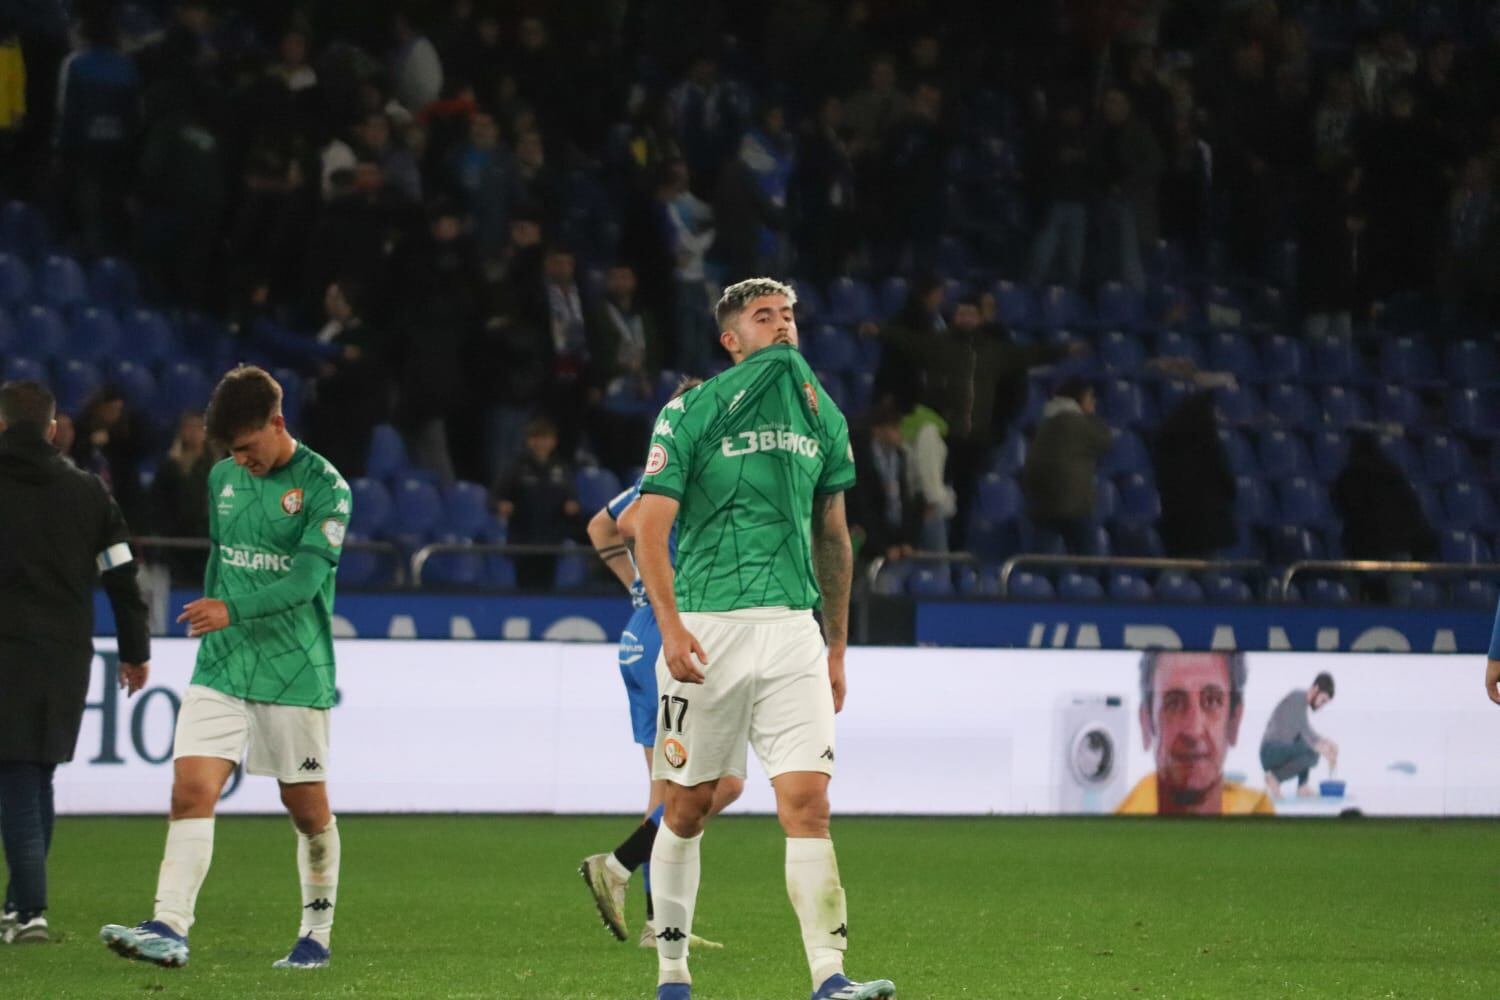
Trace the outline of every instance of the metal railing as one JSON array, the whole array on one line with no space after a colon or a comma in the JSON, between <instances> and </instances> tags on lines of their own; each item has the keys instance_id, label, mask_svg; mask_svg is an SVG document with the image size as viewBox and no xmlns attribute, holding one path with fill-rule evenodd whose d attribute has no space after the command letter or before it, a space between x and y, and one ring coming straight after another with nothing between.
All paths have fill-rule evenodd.
<instances>
[{"instance_id":1,"label":"metal railing","mask_svg":"<svg viewBox=\"0 0 1500 1000\"><path fill-rule=\"evenodd\" d=\"M1264 563L1250 560L1208 560L1150 557L1081 556L1049 554L1023 554L1011 557L1003 563L999 575L998 585L1001 597L1008 597L1010 578L1019 566L1063 566L1093 568L1144 569L1159 569L1200 572L1243 570L1264 570Z\"/></svg>"},{"instance_id":2,"label":"metal railing","mask_svg":"<svg viewBox=\"0 0 1500 1000\"><path fill-rule=\"evenodd\" d=\"M412 554L410 561L410 572L411 586L418 589L422 586L424 569L433 556L447 554L458 554L482 556L494 555L510 557L515 556L570 556L588 557L596 555L591 547L577 545L505 544L493 543L477 544L455 543L432 543L422 547Z\"/></svg>"},{"instance_id":3,"label":"metal railing","mask_svg":"<svg viewBox=\"0 0 1500 1000\"><path fill-rule=\"evenodd\" d=\"M1478 564L1408 561L1352 560L1304 560L1290 564L1282 573L1280 579L1280 594L1283 600L1296 576L1301 573L1407 574L1462 575L1500 573L1500 563L1484 563Z\"/></svg>"},{"instance_id":4,"label":"metal railing","mask_svg":"<svg viewBox=\"0 0 1500 1000\"><path fill-rule=\"evenodd\" d=\"M877 555L871 562L863 576L863 588L857 588L851 597L852 634L860 644L870 643L870 617L872 613L870 597L875 594L878 577L883 569L890 564L884 555ZM942 552L917 550L902 558L901 562L938 562L960 564L975 564L979 562L978 557L966 552Z\"/></svg>"}]
</instances>

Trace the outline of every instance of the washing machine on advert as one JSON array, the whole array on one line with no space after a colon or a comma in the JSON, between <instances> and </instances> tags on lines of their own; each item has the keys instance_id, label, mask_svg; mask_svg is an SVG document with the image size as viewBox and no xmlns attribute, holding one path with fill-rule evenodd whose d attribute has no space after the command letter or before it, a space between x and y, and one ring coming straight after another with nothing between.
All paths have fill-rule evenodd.
<instances>
[{"instance_id":1,"label":"washing machine on advert","mask_svg":"<svg viewBox=\"0 0 1500 1000\"><path fill-rule=\"evenodd\" d=\"M1129 715L1125 698L1118 694L1075 693L1060 695L1054 713L1054 783L1056 812L1064 814L1106 813L1112 811L1128 791L1126 770L1129 729Z\"/></svg>"}]
</instances>

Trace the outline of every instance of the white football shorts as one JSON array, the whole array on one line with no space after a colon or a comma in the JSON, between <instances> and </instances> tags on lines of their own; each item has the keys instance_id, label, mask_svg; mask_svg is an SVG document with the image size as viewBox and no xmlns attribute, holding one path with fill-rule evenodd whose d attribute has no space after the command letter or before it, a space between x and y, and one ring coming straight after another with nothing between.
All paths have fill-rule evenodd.
<instances>
[{"instance_id":1,"label":"white football shorts","mask_svg":"<svg viewBox=\"0 0 1500 1000\"><path fill-rule=\"evenodd\" d=\"M174 741L174 758L198 756L215 757L238 763L243 759L247 773L272 777L287 784L327 781L329 762L329 710L247 701L199 684L189 685L179 710Z\"/></svg>"},{"instance_id":2,"label":"white football shorts","mask_svg":"<svg viewBox=\"0 0 1500 1000\"><path fill-rule=\"evenodd\" d=\"M687 612L681 615L684 625L697 638L708 658L703 685L678 682L671 676L663 654L657 660L658 704L657 732L652 775L688 787L729 775L745 777L748 741L769 777L797 770L833 774L835 747L834 708L823 636L811 612L778 607L713 613Z\"/></svg>"}]
</instances>

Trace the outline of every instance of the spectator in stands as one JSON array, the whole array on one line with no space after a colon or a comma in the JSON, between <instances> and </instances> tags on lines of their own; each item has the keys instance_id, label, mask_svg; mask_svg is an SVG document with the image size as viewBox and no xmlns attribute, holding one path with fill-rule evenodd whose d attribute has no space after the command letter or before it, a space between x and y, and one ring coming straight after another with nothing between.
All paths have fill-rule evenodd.
<instances>
[{"instance_id":1,"label":"spectator in stands","mask_svg":"<svg viewBox=\"0 0 1500 1000\"><path fill-rule=\"evenodd\" d=\"M810 279L822 286L845 271L855 243L856 174L849 144L845 139L843 103L837 96L827 96L819 106L817 115L808 125L800 143L795 184L800 210L797 223L798 262L806 265Z\"/></svg>"},{"instance_id":2,"label":"spectator in stands","mask_svg":"<svg viewBox=\"0 0 1500 1000\"><path fill-rule=\"evenodd\" d=\"M1366 223L1362 193L1362 171L1347 164L1336 172L1316 175L1303 214L1299 260L1299 292L1304 313L1304 331L1309 337L1331 335L1347 338L1352 334L1353 317L1368 293Z\"/></svg>"},{"instance_id":3,"label":"spectator in stands","mask_svg":"<svg viewBox=\"0 0 1500 1000\"><path fill-rule=\"evenodd\" d=\"M102 6L93 9L80 20L81 46L64 59L59 74L56 146L62 170L70 221L81 231L84 249L93 254L117 252L126 241L125 203L130 173L121 166L130 156L140 128L141 79L134 62L120 50L119 30L112 11Z\"/></svg>"},{"instance_id":4,"label":"spectator in stands","mask_svg":"<svg viewBox=\"0 0 1500 1000\"><path fill-rule=\"evenodd\" d=\"M1161 232L1163 237L1181 244L1188 259L1201 259L1208 246L1213 185L1213 149L1205 137L1191 84L1185 76L1178 74L1171 79L1175 107L1171 133L1164 148L1164 163L1160 187Z\"/></svg>"},{"instance_id":5,"label":"spectator in stands","mask_svg":"<svg viewBox=\"0 0 1500 1000\"><path fill-rule=\"evenodd\" d=\"M706 375L714 359L718 332L712 319L713 301L707 285L706 258L717 237L713 209L690 191L687 163L679 159L669 162L657 190L657 199L672 256L674 327L677 367L684 372Z\"/></svg>"},{"instance_id":6,"label":"spectator in stands","mask_svg":"<svg viewBox=\"0 0 1500 1000\"><path fill-rule=\"evenodd\" d=\"M77 467L77 462L74 456L74 450L76 439L76 429L73 419L70 415L59 410L55 415L56 429L52 443L54 447L69 463Z\"/></svg>"},{"instance_id":7,"label":"spectator in stands","mask_svg":"<svg viewBox=\"0 0 1500 1000\"><path fill-rule=\"evenodd\" d=\"M140 240L147 259L144 276L158 294L201 310L209 307L216 296L220 246L229 199L229 153L212 125L207 99L201 92L181 88L165 93L146 135L140 165L138 191L142 214Z\"/></svg>"},{"instance_id":8,"label":"spectator in stands","mask_svg":"<svg viewBox=\"0 0 1500 1000\"><path fill-rule=\"evenodd\" d=\"M547 418L538 418L527 425L523 454L512 470L496 484L493 493L497 512L508 523L508 540L513 544L559 545L578 536L581 526L580 507L575 494L575 476L573 466L558 455L559 429ZM532 555L515 558L517 585L524 589L546 589L552 587L557 557Z\"/></svg>"},{"instance_id":9,"label":"spectator in stands","mask_svg":"<svg viewBox=\"0 0 1500 1000\"><path fill-rule=\"evenodd\" d=\"M486 473L493 483L507 473L522 447L525 430L550 391L553 372L553 352L548 314L536 301L542 282L542 230L539 211L533 206L519 205L510 223L511 241L502 258L502 274L490 287L485 319L473 352L471 369L482 417Z\"/></svg>"},{"instance_id":10,"label":"spectator in stands","mask_svg":"<svg viewBox=\"0 0 1500 1000\"><path fill-rule=\"evenodd\" d=\"M1124 51L1124 68L1120 88L1129 99L1136 115L1151 129L1161 147L1167 148L1175 131L1175 113L1172 94L1163 83L1158 72L1156 51L1153 47L1141 45Z\"/></svg>"},{"instance_id":11,"label":"spectator in stands","mask_svg":"<svg viewBox=\"0 0 1500 1000\"><path fill-rule=\"evenodd\" d=\"M1313 117L1314 144L1317 166L1322 170L1333 170L1352 158L1355 150L1354 139L1359 121L1358 102L1353 80L1346 72L1329 73L1324 85L1324 96Z\"/></svg>"},{"instance_id":12,"label":"spectator in stands","mask_svg":"<svg viewBox=\"0 0 1500 1000\"><path fill-rule=\"evenodd\" d=\"M877 400L893 402L902 412L908 411L922 398L924 354L927 345L949 327L942 313L946 290L944 282L933 273L918 275L911 285L904 306L881 328L880 337L883 347L880 366L875 379L875 396Z\"/></svg>"},{"instance_id":13,"label":"spectator in stands","mask_svg":"<svg viewBox=\"0 0 1500 1000\"><path fill-rule=\"evenodd\" d=\"M545 222L555 227L561 207L561 183L555 171L548 163L542 132L533 129L520 132L515 138L511 202L540 206Z\"/></svg>"},{"instance_id":14,"label":"spectator in stands","mask_svg":"<svg viewBox=\"0 0 1500 1000\"><path fill-rule=\"evenodd\" d=\"M216 459L208 444L203 414L189 411L180 416L175 437L164 461L158 467L150 490L151 532L165 537L202 539L209 536L208 475ZM163 559L175 584L191 586L202 585L204 559L201 551L167 550Z\"/></svg>"},{"instance_id":15,"label":"spectator in stands","mask_svg":"<svg viewBox=\"0 0 1500 1000\"><path fill-rule=\"evenodd\" d=\"M429 39L419 31L409 14L397 11L393 20L395 47L390 60L391 78L394 82L396 99L410 112L415 114L439 98L443 90L444 72L437 50Z\"/></svg>"},{"instance_id":16,"label":"spectator in stands","mask_svg":"<svg viewBox=\"0 0 1500 1000\"><path fill-rule=\"evenodd\" d=\"M1416 117L1412 91L1402 86L1391 93L1389 115L1365 132L1361 145L1361 160L1369 221L1368 251L1373 294L1383 297L1397 291L1430 289L1433 277L1445 187L1441 179L1444 167L1431 125Z\"/></svg>"},{"instance_id":17,"label":"spectator in stands","mask_svg":"<svg viewBox=\"0 0 1500 1000\"><path fill-rule=\"evenodd\" d=\"M947 221L947 160L954 141L944 120L944 93L938 82L929 79L916 85L908 114L896 126L888 139L879 168L887 183L886 200L879 203L900 209L881 213L897 225L897 231L886 234L883 248L877 248L877 263L890 267L908 257L916 269L931 268Z\"/></svg>"},{"instance_id":18,"label":"spectator in stands","mask_svg":"<svg viewBox=\"0 0 1500 1000\"><path fill-rule=\"evenodd\" d=\"M1360 560L1402 561L1431 559L1437 554L1437 539L1417 495L1405 473L1382 449L1373 432L1359 431L1352 435L1347 461L1331 486L1332 504L1343 525L1342 546L1345 558ZM1371 600L1409 604L1409 578L1398 574L1387 580L1367 576L1362 585L1363 596Z\"/></svg>"},{"instance_id":19,"label":"spectator in stands","mask_svg":"<svg viewBox=\"0 0 1500 1000\"><path fill-rule=\"evenodd\" d=\"M1096 415L1096 394L1092 385L1080 378L1065 379L1047 403L1022 469L1022 485L1029 517L1045 547L1060 541L1067 554L1094 555L1093 529L1096 494L1097 461L1112 445L1111 431Z\"/></svg>"},{"instance_id":20,"label":"spectator in stands","mask_svg":"<svg viewBox=\"0 0 1500 1000\"><path fill-rule=\"evenodd\" d=\"M910 104L909 98L899 89L895 61L890 55L882 55L875 58L870 64L868 85L850 98L846 116L850 134L850 152L857 159L874 152L883 146L890 132L907 116Z\"/></svg>"},{"instance_id":21,"label":"spectator in stands","mask_svg":"<svg viewBox=\"0 0 1500 1000\"><path fill-rule=\"evenodd\" d=\"M549 331L552 351L552 372L547 403L556 430L560 433L564 454L572 456L578 445L583 413L592 392L597 393L598 381L591 349L589 319L576 278L576 257L571 247L555 242L544 253L540 304L545 309L546 327Z\"/></svg>"},{"instance_id":22,"label":"spectator in stands","mask_svg":"<svg viewBox=\"0 0 1500 1000\"><path fill-rule=\"evenodd\" d=\"M508 241L510 200L513 186L509 161L500 143L499 128L493 116L487 113L477 113L470 120L467 141L455 149L449 158L449 171L459 199L473 221L476 240L481 255L486 261L498 257Z\"/></svg>"},{"instance_id":23,"label":"spectator in stands","mask_svg":"<svg viewBox=\"0 0 1500 1000\"><path fill-rule=\"evenodd\" d=\"M385 113L377 111L366 114L358 130L359 146L357 154L361 161L372 163L379 167L384 185L399 198L416 204L422 202L422 180L417 160L411 152L393 140L391 122Z\"/></svg>"},{"instance_id":24,"label":"spectator in stands","mask_svg":"<svg viewBox=\"0 0 1500 1000\"><path fill-rule=\"evenodd\" d=\"M390 348L384 331L366 321L366 290L351 278L330 285L325 295L326 322L316 335L316 342L332 349L332 354L320 367L318 376L311 386L310 401L304 413L308 442L347 477L363 476L375 426L388 420L391 414L392 376L390 365Z\"/></svg>"},{"instance_id":25,"label":"spectator in stands","mask_svg":"<svg viewBox=\"0 0 1500 1000\"><path fill-rule=\"evenodd\" d=\"M591 385L602 387L623 379L641 394L653 392L656 378L661 369L661 341L659 324L656 317L644 311L636 301L636 273L627 265L616 263L605 272L604 297L590 308ZM651 414L632 417L596 409L590 423L590 435L602 465L611 468L630 468L638 459L641 440L649 439Z\"/></svg>"},{"instance_id":26,"label":"spectator in stands","mask_svg":"<svg viewBox=\"0 0 1500 1000\"><path fill-rule=\"evenodd\" d=\"M770 208L769 217L784 220L787 214L789 193L797 155L794 136L786 130L784 108L773 102L762 109L755 126L746 132L741 141L739 158L754 179L759 191L760 200ZM758 235L756 273L783 273L789 263L790 249L786 239L784 221L779 225L770 225L768 219L762 222Z\"/></svg>"},{"instance_id":27,"label":"spectator in stands","mask_svg":"<svg viewBox=\"0 0 1500 1000\"><path fill-rule=\"evenodd\" d=\"M266 297L278 302L294 301L300 289L302 256L317 210L315 193L308 188L300 161L271 144L259 144L250 152L243 176L244 186L237 213L228 234L225 258L229 268L229 293L231 304L249 300L256 290L264 288Z\"/></svg>"},{"instance_id":28,"label":"spectator in stands","mask_svg":"<svg viewBox=\"0 0 1500 1000\"><path fill-rule=\"evenodd\" d=\"M1493 277L1500 266L1500 213L1496 212L1493 196L1494 165L1483 157L1474 156L1465 161L1448 203L1445 247L1440 274L1440 288L1443 294L1446 320L1480 325L1493 315L1490 305L1495 295Z\"/></svg>"},{"instance_id":29,"label":"spectator in stands","mask_svg":"<svg viewBox=\"0 0 1500 1000\"><path fill-rule=\"evenodd\" d=\"M1143 246L1154 246L1159 223L1157 203L1158 185L1163 166L1162 150L1148 126L1133 116L1129 98L1119 88L1105 92L1102 107L1103 127L1098 155L1104 191L1101 216L1109 274L1138 291L1145 291L1145 275L1141 251Z\"/></svg>"},{"instance_id":30,"label":"spectator in stands","mask_svg":"<svg viewBox=\"0 0 1500 1000\"><path fill-rule=\"evenodd\" d=\"M902 436L910 457L910 474L913 486L914 502L921 512L917 546L920 550L930 552L947 552L950 548L950 527L958 508L956 492L946 476L946 469L949 464L948 425L941 415L929 407L919 404L903 418L901 426Z\"/></svg>"},{"instance_id":31,"label":"spectator in stands","mask_svg":"<svg viewBox=\"0 0 1500 1000\"><path fill-rule=\"evenodd\" d=\"M1223 444L1219 439L1212 393L1204 391L1189 396L1166 416L1156 433L1152 456L1161 503L1161 536L1167 555L1176 558L1206 559L1236 543L1238 536L1234 515L1236 485Z\"/></svg>"},{"instance_id":32,"label":"spectator in stands","mask_svg":"<svg viewBox=\"0 0 1500 1000\"><path fill-rule=\"evenodd\" d=\"M334 173L332 193L320 209L308 240L302 276L302 291L308 313L320 314L327 286L345 277L352 277L367 289L383 289L395 285L392 265L394 252L417 220L411 218L412 211L395 205L383 189L378 168L368 164Z\"/></svg>"},{"instance_id":33,"label":"spectator in stands","mask_svg":"<svg viewBox=\"0 0 1500 1000\"><path fill-rule=\"evenodd\" d=\"M925 506L913 487L915 474L909 452L903 440L901 412L891 404L876 406L868 421L868 429L856 438L855 459L857 468L863 470L855 487L849 494L849 524L857 555L868 558L881 557L893 562L909 556L919 541Z\"/></svg>"},{"instance_id":34,"label":"spectator in stands","mask_svg":"<svg viewBox=\"0 0 1500 1000\"><path fill-rule=\"evenodd\" d=\"M784 204L779 206L772 200L749 165L738 156L730 156L718 171L713 206L717 232L712 254L729 282L741 280L746 276L762 273L767 259L764 239L767 233L778 234L787 224Z\"/></svg>"},{"instance_id":35,"label":"spectator in stands","mask_svg":"<svg viewBox=\"0 0 1500 1000\"><path fill-rule=\"evenodd\" d=\"M74 461L81 469L99 476L103 480L130 521L139 524L150 523L143 510L140 465L147 452L147 431L139 415L128 408L124 395L112 385L105 385L95 392L85 403L79 416L73 450Z\"/></svg>"},{"instance_id":36,"label":"spectator in stands","mask_svg":"<svg viewBox=\"0 0 1500 1000\"><path fill-rule=\"evenodd\" d=\"M710 187L716 183L720 165L738 137L742 121L740 101L734 85L720 81L718 63L706 54L692 59L685 79L671 91L668 99L684 157L693 176L700 178Z\"/></svg>"},{"instance_id":37,"label":"spectator in stands","mask_svg":"<svg viewBox=\"0 0 1500 1000\"><path fill-rule=\"evenodd\" d=\"M1092 157L1082 103L1076 94L1066 94L1060 98L1055 120L1048 126L1038 164L1043 195L1043 221L1032 248L1030 283L1035 286L1046 284L1051 275L1055 256L1060 252L1062 260L1062 283L1073 290L1081 286L1088 221L1088 206L1093 201L1097 188L1096 164Z\"/></svg>"}]
</instances>

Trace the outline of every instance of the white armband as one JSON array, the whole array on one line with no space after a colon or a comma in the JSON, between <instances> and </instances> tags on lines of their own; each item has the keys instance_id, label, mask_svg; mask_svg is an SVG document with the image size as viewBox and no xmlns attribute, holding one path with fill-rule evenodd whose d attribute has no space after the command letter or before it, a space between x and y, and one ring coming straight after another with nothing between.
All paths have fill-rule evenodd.
<instances>
[{"instance_id":1,"label":"white armband","mask_svg":"<svg viewBox=\"0 0 1500 1000\"><path fill-rule=\"evenodd\" d=\"M132 561L133 557L129 545L125 543L118 543L108 547L96 557L96 563L101 573L123 566Z\"/></svg>"}]
</instances>

